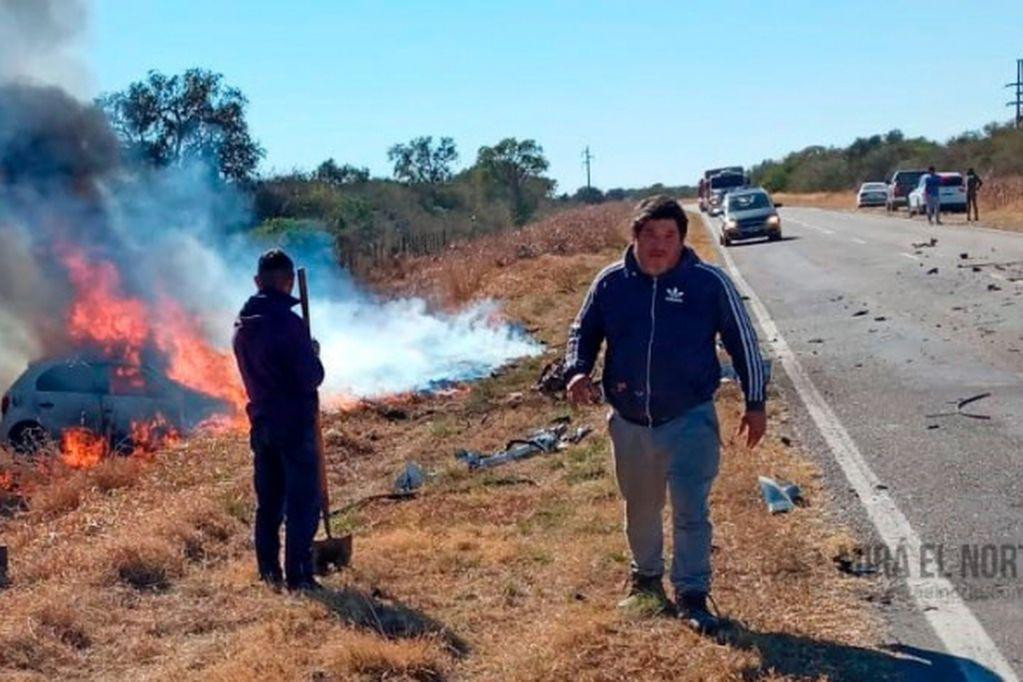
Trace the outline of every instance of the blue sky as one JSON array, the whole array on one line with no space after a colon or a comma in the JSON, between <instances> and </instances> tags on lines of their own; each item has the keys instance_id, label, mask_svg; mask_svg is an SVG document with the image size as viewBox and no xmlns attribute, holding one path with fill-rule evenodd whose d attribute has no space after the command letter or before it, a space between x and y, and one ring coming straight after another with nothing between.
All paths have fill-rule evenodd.
<instances>
[{"instance_id":1,"label":"blue sky","mask_svg":"<svg viewBox=\"0 0 1023 682\"><path fill-rule=\"evenodd\" d=\"M599 187L692 183L704 167L737 163L747 165L811 144L848 144L854 137L895 129L939 139L1009 117L1007 84L1015 75L1015 58L1023 58L1023 2L815 2L514 2L379 2L175 0L93 0L87 54L96 90L120 89L154 68L171 74L196 65L217 71L249 97L249 127L268 152L261 170L310 169L329 156L388 175L387 147L418 135L453 136L465 165L472 164L479 146L510 136L534 138L544 147L560 190L572 191L586 182L580 154L587 144L594 154L593 181Z\"/></svg>"}]
</instances>

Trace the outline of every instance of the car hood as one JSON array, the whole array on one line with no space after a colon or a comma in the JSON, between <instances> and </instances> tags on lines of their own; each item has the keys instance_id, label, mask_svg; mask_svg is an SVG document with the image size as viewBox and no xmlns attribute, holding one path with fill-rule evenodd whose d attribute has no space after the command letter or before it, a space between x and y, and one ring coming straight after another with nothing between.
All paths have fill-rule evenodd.
<instances>
[{"instance_id":1,"label":"car hood","mask_svg":"<svg viewBox=\"0 0 1023 682\"><path fill-rule=\"evenodd\" d=\"M728 213L728 218L737 220L741 220L757 218L767 218L773 215L776 215L776 210L773 208L759 208L742 211L733 211Z\"/></svg>"}]
</instances>

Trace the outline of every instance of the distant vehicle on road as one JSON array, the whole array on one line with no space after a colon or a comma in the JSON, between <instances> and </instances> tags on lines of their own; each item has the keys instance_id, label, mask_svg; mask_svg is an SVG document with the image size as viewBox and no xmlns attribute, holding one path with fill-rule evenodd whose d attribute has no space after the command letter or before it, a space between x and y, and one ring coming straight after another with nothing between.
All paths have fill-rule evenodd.
<instances>
[{"instance_id":1,"label":"distant vehicle on road","mask_svg":"<svg viewBox=\"0 0 1023 682\"><path fill-rule=\"evenodd\" d=\"M730 246L733 241L762 237L772 241L781 240L781 220L775 206L767 192L761 188L734 189L725 196L720 228L719 241L723 246Z\"/></svg>"},{"instance_id":2,"label":"distant vehicle on road","mask_svg":"<svg viewBox=\"0 0 1023 682\"><path fill-rule=\"evenodd\" d=\"M921 177L926 174L926 170L920 169L916 170L900 170L895 172L892 176L887 185L887 199L885 205L887 211L891 212L902 206L906 206L909 193L916 187Z\"/></svg>"},{"instance_id":3,"label":"distant vehicle on road","mask_svg":"<svg viewBox=\"0 0 1023 682\"><path fill-rule=\"evenodd\" d=\"M744 174L745 172L742 166L731 166L727 167L708 169L704 171L703 176L699 183L698 190L698 203L700 211L705 212L709 210L710 184L710 179L714 176L723 173L733 173Z\"/></svg>"},{"instance_id":4,"label":"distant vehicle on road","mask_svg":"<svg viewBox=\"0 0 1023 682\"><path fill-rule=\"evenodd\" d=\"M59 443L65 430L76 427L86 428L95 433L108 435L112 451L132 452L132 435L136 424L158 424L163 428L180 431L192 428L225 408L220 402L171 381L147 367L127 367L105 359L72 356L39 361L31 364L2 397L0 425L0 439L22 453L32 452L49 443Z\"/></svg>"},{"instance_id":5,"label":"distant vehicle on road","mask_svg":"<svg viewBox=\"0 0 1023 682\"><path fill-rule=\"evenodd\" d=\"M885 206L888 200L888 184L881 182L864 182L860 187L857 193L857 208L872 206Z\"/></svg>"},{"instance_id":6,"label":"distant vehicle on road","mask_svg":"<svg viewBox=\"0 0 1023 682\"><path fill-rule=\"evenodd\" d=\"M742 173L738 173L729 171L712 176L709 180L708 213L713 216L721 214L723 209L723 197L733 190L741 189L748 186L748 179L746 175Z\"/></svg>"},{"instance_id":7,"label":"distant vehicle on road","mask_svg":"<svg viewBox=\"0 0 1023 682\"><path fill-rule=\"evenodd\" d=\"M965 180L962 174L957 172L938 172L941 183L939 189L939 203L941 212L964 212L966 208L966 193ZM924 194L924 181L922 175L916 186L909 194L907 204L907 211L909 216L926 213L926 202Z\"/></svg>"}]
</instances>

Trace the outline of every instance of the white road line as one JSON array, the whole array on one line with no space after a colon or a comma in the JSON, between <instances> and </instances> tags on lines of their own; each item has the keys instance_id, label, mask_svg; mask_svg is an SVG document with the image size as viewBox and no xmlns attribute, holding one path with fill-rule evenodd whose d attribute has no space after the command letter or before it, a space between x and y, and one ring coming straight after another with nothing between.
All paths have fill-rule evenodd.
<instances>
[{"instance_id":1,"label":"white road line","mask_svg":"<svg viewBox=\"0 0 1023 682\"><path fill-rule=\"evenodd\" d=\"M808 412L865 509L877 532L895 557L901 550L908 558L909 575L906 582L914 601L950 654L960 658L955 663L966 680L990 680L990 673L994 672L1007 682L1020 682L1018 677L949 580L923 575L921 569L928 566L921 563L921 540L862 455L854 441L814 384L810 376L799 362L755 292L744 279L726 248L718 248L732 277L748 296L750 305L773 350L803 401Z\"/></svg>"},{"instance_id":2,"label":"white road line","mask_svg":"<svg viewBox=\"0 0 1023 682\"><path fill-rule=\"evenodd\" d=\"M787 222L795 223L795 224L815 230L829 235L834 234L834 231L829 229L818 226L801 221L797 219L791 218L786 218Z\"/></svg>"},{"instance_id":3,"label":"white road line","mask_svg":"<svg viewBox=\"0 0 1023 682\"><path fill-rule=\"evenodd\" d=\"M921 260L915 255L903 252L900 252L900 255L913 260Z\"/></svg>"},{"instance_id":4,"label":"white road line","mask_svg":"<svg viewBox=\"0 0 1023 682\"><path fill-rule=\"evenodd\" d=\"M857 238L853 238L850 240L854 243L862 245L866 245L867 241Z\"/></svg>"}]
</instances>

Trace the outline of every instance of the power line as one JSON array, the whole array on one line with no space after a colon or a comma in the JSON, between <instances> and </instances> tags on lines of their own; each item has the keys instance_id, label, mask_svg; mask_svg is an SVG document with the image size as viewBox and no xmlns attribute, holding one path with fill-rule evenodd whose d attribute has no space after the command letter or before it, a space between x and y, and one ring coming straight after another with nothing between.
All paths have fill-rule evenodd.
<instances>
[{"instance_id":1,"label":"power line","mask_svg":"<svg viewBox=\"0 0 1023 682\"><path fill-rule=\"evenodd\" d=\"M1015 82L1006 84L1005 87L1015 87L1015 99L1007 103L1006 106L1015 107L1015 113L1014 124L1017 129L1023 127L1023 59L1017 59L1017 72Z\"/></svg>"}]
</instances>

